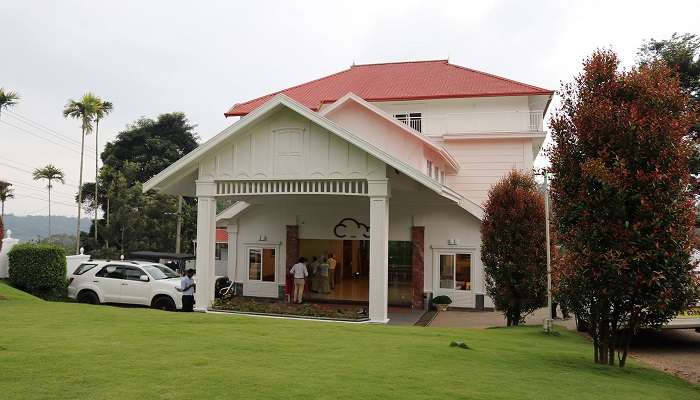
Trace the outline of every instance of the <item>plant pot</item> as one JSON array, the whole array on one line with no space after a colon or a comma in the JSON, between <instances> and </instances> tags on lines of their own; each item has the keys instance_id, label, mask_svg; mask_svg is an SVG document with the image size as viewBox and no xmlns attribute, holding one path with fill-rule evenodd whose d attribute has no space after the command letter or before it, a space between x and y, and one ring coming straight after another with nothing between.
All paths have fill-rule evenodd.
<instances>
[{"instance_id":1,"label":"plant pot","mask_svg":"<svg viewBox=\"0 0 700 400\"><path fill-rule=\"evenodd\" d=\"M449 306L448 304L435 304L436 307L438 311L447 311Z\"/></svg>"}]
</instances>

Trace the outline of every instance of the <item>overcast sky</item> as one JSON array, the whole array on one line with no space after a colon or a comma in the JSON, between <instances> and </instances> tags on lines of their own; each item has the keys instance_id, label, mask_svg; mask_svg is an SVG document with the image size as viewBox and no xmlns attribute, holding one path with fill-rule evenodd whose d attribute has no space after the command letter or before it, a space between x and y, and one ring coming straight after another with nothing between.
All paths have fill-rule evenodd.
<instances>
[{"instance_id":1,"label":"overcast sky","mask_svg":"<svg viewBox=\"0 0 700 400\"><path fill-rule=\"evenodd\" d=\"M101 123L101 148L129 123L142 116L154 117L163 112L184 111L203 142L233 122L222 115L230 105L348 68L353 63L363 63L450 58L450 62L551 89L558 89L562 80L568 80L579 71L581 60L597 47L609 47L617 51L625 64L635 63L638 46L648 38L667 38L674 32L700 33L700 1L424 1L239 1L4 1L0 2L0 86L19 92L22 97L20 104L0 117L0 178L14 183L17 198L6 203L6 214L47 214L45 183L33 182L29 171L51 162L66 171L66 186L56 185L53 214L76 215L75 207L70 205L78 180L80 131L78 121L63 119L61 112L66 100L90 91L114 103L114 112ZM88 136L85 181L94 181L94 136Z\"/></svg>"}]
</instances>

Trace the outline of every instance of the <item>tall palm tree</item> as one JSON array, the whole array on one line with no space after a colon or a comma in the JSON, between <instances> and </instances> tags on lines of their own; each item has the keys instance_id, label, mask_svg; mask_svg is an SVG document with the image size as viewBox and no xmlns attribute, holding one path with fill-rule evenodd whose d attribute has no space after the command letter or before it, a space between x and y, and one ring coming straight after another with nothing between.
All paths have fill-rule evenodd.
<instances>
[{"instance_id":1,"label":"tall palm tree","mask_svg":"<svg viewBox=\"0 0 700 400\"><path fill-rule=\"evenodd\" d=\"M48 235L49 241L52 233L51 230L51 197L52 181L57 181L64 185L64 172L50 163L44 167L35 169L33 173L33 179L35 180L46 179L48 182L47 189L48 187L48 201L49 205L48 210L49 219L48 224Z\"/></svg>"},{"instance_id":2,"label":"tall palm tree","mask_svg":"<svg viewBox=\"0 0 700 400\"><path fill-rule=\"evenodd\" d=\"M7 109L16 105L20 97L17 92L11 91L6 91L4 88L0 87L0 114L3 109Z\"/></svg>"},{"instance_id":3,"label":"tall palm tree","mask_svg":"<svg viewBox=\"0 0 700 400\"><path fill-rule=\"evenodd\" d=\"M78 206L76 233L76 254L78 254L80 249L80 223L82 203L83 170L84 158L84 153L85 135L93 132L93 122L95 118L96 111L101 101L98 97L87 91L79 101L69 99L64 108L63 113L64 117L69 117L77 119L81 121L81 147L80 168L78 198Z\"/></svg>"},{"instance_id":4,"label":"tall palm tree","mask_svg":"<svg viewBox=\"0 0 700 400\"><path fill-rule=\"evenodd\" d=\"M99 99L99 103L95 111L95 189L94 202L95 206L94 225L94 233L95 243L97 246L98 234L97 229L98 209L99 211L98 202L98 180L99 176L98 169L98 157L99 141L98 137L99 131L99 121L102 119L112 111L114 105L110 102Z\"/></svg>"},{"instance_id":5,"label":"tall palm tree","mask_svg":"<svg viewBox=\"0 0 700 400\"><path fill-rule=\"evenodd\" d=\"M7 200L14 197L13 189L11 188L12 184L4 181L0 181L0 202L2 206L0 217L0 219L4 220L4 205Z\"/></svg>"}]
</instances>

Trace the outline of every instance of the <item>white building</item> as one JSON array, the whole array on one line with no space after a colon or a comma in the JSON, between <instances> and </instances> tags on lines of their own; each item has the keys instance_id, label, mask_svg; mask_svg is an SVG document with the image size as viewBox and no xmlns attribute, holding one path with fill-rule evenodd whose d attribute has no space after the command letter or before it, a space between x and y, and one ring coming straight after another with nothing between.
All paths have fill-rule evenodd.
<instances>
[{"instance_id":1,"label":"white building","mask_svg":"<svg viewBox=\"0 0 700 400\"><path fill-rule=\"evenodd\" d=\"M544 139L543 117L554 92L441 61L357 65L329 76L233 106L225 115L242 118L147 182L144 189L198 198L197 305L204 309L213 298L215 226L228 227L228 276L241 284L244 296L283 297L288 284L286 272L300 255L309 258L334 253L338 262L336 289L327 294L310 294L318 301L368 301L371 321L387 322L387 306L393 304L421 307L435 295L449 295L455 307L488 307L493 305L484 295L484 281L480 253L480 222L488 189L511 169L530 170ZM230 198L239 201L217 216L216 199Z\"/></svg>"}]
</instances>

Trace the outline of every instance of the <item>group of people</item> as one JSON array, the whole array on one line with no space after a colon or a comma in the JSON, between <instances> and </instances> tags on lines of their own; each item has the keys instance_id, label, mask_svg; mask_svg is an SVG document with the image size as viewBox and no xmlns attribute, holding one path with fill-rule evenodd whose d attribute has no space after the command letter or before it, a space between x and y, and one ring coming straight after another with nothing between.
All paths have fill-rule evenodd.
<instances>
[{"instance_id":1,"label":"group of people","mask_svg":"<svg viewBox=\"0 0 700 400\"><path fill-rule=\"evenodd\" d=\"M313 256L310 264L305 257L300 257L298 262L291 268L289 272L294 277L294 289L292 299L293 302L301 304L306 283L306 278L310 279L310 291L323 294L329 294L335 287L335 280L337 261L332 253L327 256L323 256L319 257Z\"/></svg>"}]
</instances>

